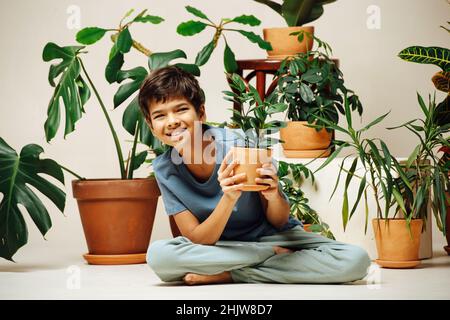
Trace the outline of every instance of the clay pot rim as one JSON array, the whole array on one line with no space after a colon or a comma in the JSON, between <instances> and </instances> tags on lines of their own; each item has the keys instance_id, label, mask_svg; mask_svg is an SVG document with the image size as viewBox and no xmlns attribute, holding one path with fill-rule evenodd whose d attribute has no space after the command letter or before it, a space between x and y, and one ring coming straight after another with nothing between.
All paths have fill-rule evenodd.
<instances>
[{"instance_id":1,"label":"clay pot rim","mask_svg":"<svg viewBox=\"0 0 450 320\"><path fill-rule=\"evenodd\" d=\"M244 149L253 150L268 150L273 151L273 149L271 148L262 148L250 147L234 146L232 147L230 148L232 148L240 150Z\"/></svg>"},{"instance_id":2,"label":"clay pot rim","mask_svg":"<svg viewBox=\"0 0 450 320\"><path fill-rule=\"evenodd\" d=\"M135 178L131 179L111 178L104 178L86 179L82 180L80 179L76 179L72 180L72 184L76 183L77 184L93 182L97 182L99 183L106 182L104 183L109 182L107 183L113 182L117 183L117 184L130 182L135 181L152 181L156 179L155 177L150 177L148 178Z\"/></svg>"},{"instance_id":3,"label":"clay pot rim","mask_svg":"<svg viewBox=\"0 0 450 320\"><path fill-rule=\"evenodd\" d=\"M312 29L313 33L315 28L314 26L288 26L286 27L271 27L263 28L263 32L265 30L280 30L287 29L296 30L300 28L308 29Z\"/></svg>"}]
</instances>

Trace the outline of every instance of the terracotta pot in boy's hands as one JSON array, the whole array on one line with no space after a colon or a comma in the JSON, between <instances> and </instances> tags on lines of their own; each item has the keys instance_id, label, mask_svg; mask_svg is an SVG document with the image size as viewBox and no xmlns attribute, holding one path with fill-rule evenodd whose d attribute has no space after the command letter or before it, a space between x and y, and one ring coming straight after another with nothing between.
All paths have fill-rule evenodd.
<instances>
[{"instance_id":1,"label":"terracotta pot in boy's hands","mask_svg":"<svg viewBox=\"0 0 450 320\"><path fill-rule=\"evenodd\" d=\"M243 191L259 191L268 189L270 187L268 185L256 184L255 179L260 177L256 169L262 168L263 163L271 161L272 149L243 148L245 147L233 147L231 151L233 155L232 159L237 160L239 164L235 167L234 171L234 175L246 172L246 180L243 182L244 186Z\"/></svg>"}]
</instances>

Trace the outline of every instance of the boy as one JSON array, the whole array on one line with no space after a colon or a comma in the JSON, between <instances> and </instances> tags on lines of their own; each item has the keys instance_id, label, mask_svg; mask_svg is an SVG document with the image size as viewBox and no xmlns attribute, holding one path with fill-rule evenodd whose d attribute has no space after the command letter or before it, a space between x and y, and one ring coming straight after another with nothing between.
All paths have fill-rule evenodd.
<instances>
[{"instance_id":1,"label":"boy","mask_svg":"<svg viewBox=\"0 0 450 320\"><path fill-rule=\"evenodd\" d=\"M241 282L316 283L336 283L352 281L363 278L370 263L367 253L358 247L338 242L303 230L301 223L289 215L289 204L286 197L279 187L276 167L271 162L265 163L259 171L258 183L270 185L269 189L259 192L246 192L240 191L246 174L234 175L233 170L237 165L229 151L231 146L243 143L231 130L211 127L205 124L206 118L203 93L196 79L190 74L176 67L172 66L159 69L151 73L144 82L139 93L139 104L153 135L172 148L152 161L154 170L168 216L172 214L182 236L173 239L156 241L148 247L147 262L162 281L184 281L187 285L198 284Z\"/></svg>"}]
</instances>

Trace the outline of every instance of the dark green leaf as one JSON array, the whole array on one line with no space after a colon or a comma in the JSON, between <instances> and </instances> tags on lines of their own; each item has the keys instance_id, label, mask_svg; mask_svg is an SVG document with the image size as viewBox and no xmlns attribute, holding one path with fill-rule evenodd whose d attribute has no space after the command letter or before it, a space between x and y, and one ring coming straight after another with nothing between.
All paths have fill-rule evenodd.
<instances>
[{"instance_id":1,"label":"dark green leaf","mask_svg":"<svg viewBox=\"0 0 450 320\"><path fill-rule=\"evenodd\" d=\"M205 64L209 59L214 49L214 41L210 41L205 47L203 47L201 51L197 54L195 62L196 65L201 66Z\"/></svg>"},{"instance_id":2,"label":"dark green leaf","mask_svg":"<svg viewBox=\"0 0 450 320\"><path fill-rule=\"evenodd\" d=\"M224 63L225 69L227 73L233 73L237 71L238 67L238 65L235 58L235 55L226 42L224 53Z\"/></svg>"},{"instance_id":3,"label":"dark green leaf","mask_svg":"<svg viewBox=\"0 0 450 320\"><path fill-rule=\"evenodd\" d=\"M149 56L148 65L150 70L155 70L164 67L166 67L172 60L180 58L187 58L186 54L181 50L177 49L169 52L162 52L154 53Z\"/></svg>"},{"instance_id":4,"label":"dark green leaf","mask_svg":"<svg viewBox=\"0 0 450 320\"><path fill-rule=\"evenodd\" d=\"M191 36L197 34L201 32L206 28L207 24L203 23L204 22L190 20L188 21L180 24L177 28L177 33L184 36Z\"/></svg>"},{"instance_id":5,"label":"dark green leaf","mask_svg":"<svg viewBox=\"0 0 450 320\"><path fill-rule=\"evenodd\" d=\"M116 53L111 59L108 63L105 69L105 77L109 84L116 82L117 78L117 75L124 63L124 57L122 53L117 51L116 52Z\"/></svg>"},{"instance_id":6,"label":"dark green leaf","mask_svg":"<svg viewBox=\"0 0 450 320\"><path fill-rule=\"evenodd\" d=\"M191 6L185 6L186 10L196 16L204 19L209 20L209 19L203 12L198 9L195 8Z\"/></svg>"},{"instance_id":7,"label":"dark green leaf","mask_svg":"<svg viewBox=\"0 0 450 320\"><path fill-rule=\"evenodd\" d=\"M43 50L43 61L49 61L56 59L62 59L61 63L51 65L49 72L49 82L55 89L49 103L47 111L47 119L44 125L45 133L47 142L54 138L59 127L60 121L60 102L64 104L66 116L64 137L75 129L75 124L81 117L84 111L83 107L91 95L89 88L81 76L81 65L78 57L78 53L83 47L60 47L53 43L48 43ZM58 83L55 87L55 78L61 75Z\"/></svg>"},{"instance_id":8,"label":"dark green leaf","mask_svg":"<svg viewBox=\"0 0 450 320\"><path fill-rule=\"evenodd\" d=\"M82 44L89 45L94 43L100 40L108 30L96 27L86 27L88 28L84 28L81 30L76 34L76 41Z\"/></svg>"},{"instance_id":9,"label":"dark green leaf","mask_svg":"<svg viewBox=\"0 0 450 320\"><path fill-rule=\"evenodd\" d=\"M240 33L246 37L252 42L258 44L259 47L266 50L272 50L272 47L270 43L265 41L258 35L252 32L241 30L235 30Z\"/></svg>"},{"instance_id":10,"label":"dark green leaf","mask_svg":"<svg viewBox=\"0 0 450 320\"><path fill-rule=\"evenodd\" d=\"M300 88L300 95L303 101L307 103L311 103L314 99L314 95L310 87L307 85L303 83L301 83Z\"/></svg>"},{"instance_id":11,"label":"dark green leaf","mask_svg":"<svg viewBox=\"0 0 450 320\"><path fill-rule=\"evenodd\" d=\"M242 15L232 19L231 21L235 22L252 26L257 26L261 24L261 21L254 16L252 15Z\"/></svg>"},{"instance_id":12,"label":"dark green leaf","mask_svg":"<svg viewBox=\"0 0 450 320\"><path fill-rule=\"evenodd\" d=\"M403 50L399 53L399 57L404 60L417 63L426 64L433 64L439 67L444 71L450 71L450 50L446 48L436 47L411 46Z\"/></svg>"},{"instance_id":13,"label":"dark green leaf","mask_svg":"<svg viewBox=\"0 0 450 320\"><path fill-rule=\"evenodd\" d=\"M142 67L137 67L130 70L123 71L119 71L117 78L117 82L121 83L124 79L131 79L132 81L120 86L118 90L114 96L114 109L121 104L131 96L135 92L139 89L143 81L147 75L146 69Z\"/></svg>"},{"instance_id":14,"label":"dark green leaf","mask_svg":"<svg viewBox=\"0 0 450 320\"><path fill-rule=\"evenodd\" d=\"M119 33L116 44L118 51L119 51L124 54L130 51L130 50L132 46L132 40L131 35L127 27Z\"/></svg>"},{"instance_id":15,"label":"dark green leaf","mask_svg":"<svg viewBox=\"0 0 450 320\"><path fill-rule=\"evenodd\" d=\"M162 17L150 15L146 15L146 16L137 17L132 21L136 22L147 23L158 24L165 20Z\"/></svg>"},{"instance_id":16,"label":"dark green leaf","mask_svg":"<svg viewBox=\"0 0 450 320\"><path fill-rule=\"evenodd\" d=\"M52 183L40 176L40 174L49 175L64 184L64 178L63 173L60 167L55 161L48 159L40 159L40 155L43 151L42 147L34 144L30 144L24 147L21 151L20 156L0 137L0 191L3 195L0 205L0 257L7 259L12 261L12 257L17 251L21 247L27 243L28 237L28 233L26 224L18 205L23 205L31 217L33 221L43 236L47 233L51 226L51 219L46 208L30 186L35 188L53 202L62 213L65 205L65 192Z\"/></svg>"},{"instance_id":17,"label":"dark green leaf","mask_svg":"<svg viewBox=\"0 0 450 320\"><path fill-rule=\"evenodd\" d=\"M176 66L185 71L190 73L195 76L200 76L201 73L199 67L195 64L194 64L177 63L173 65Z\"/></svg>"}]
</instances>

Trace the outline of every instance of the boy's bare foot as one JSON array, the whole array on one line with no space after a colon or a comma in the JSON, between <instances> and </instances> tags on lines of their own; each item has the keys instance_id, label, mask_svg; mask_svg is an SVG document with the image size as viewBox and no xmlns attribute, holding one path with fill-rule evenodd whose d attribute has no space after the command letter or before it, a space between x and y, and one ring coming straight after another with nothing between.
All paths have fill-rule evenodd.
<instances>
[{"instance_id":1,"label":"boy's bare foot","mask_svg":"<svg viewBox=\"0 0 450 320\"><path fill-rule=\"evenodd\" d=\"M273 249L275 253L275 254L292 253L293 251L293 250L286 248L278 246L274 246Z\"/></svg>"},{"instance_id":2,"label":"boy's bare foot","mask_svg":"<svg viewBox=\"0 0 450 320\"><path fill-rule=\"evenodd\" d=\"M219 274L213 275L203 275L199 274L191 273L186 274L183 278L184 283L188 285L196 285L213 284L228 283L232 283L233 281L230 272L226 271L224 272Z\"/></svg>"}]
</instances>

